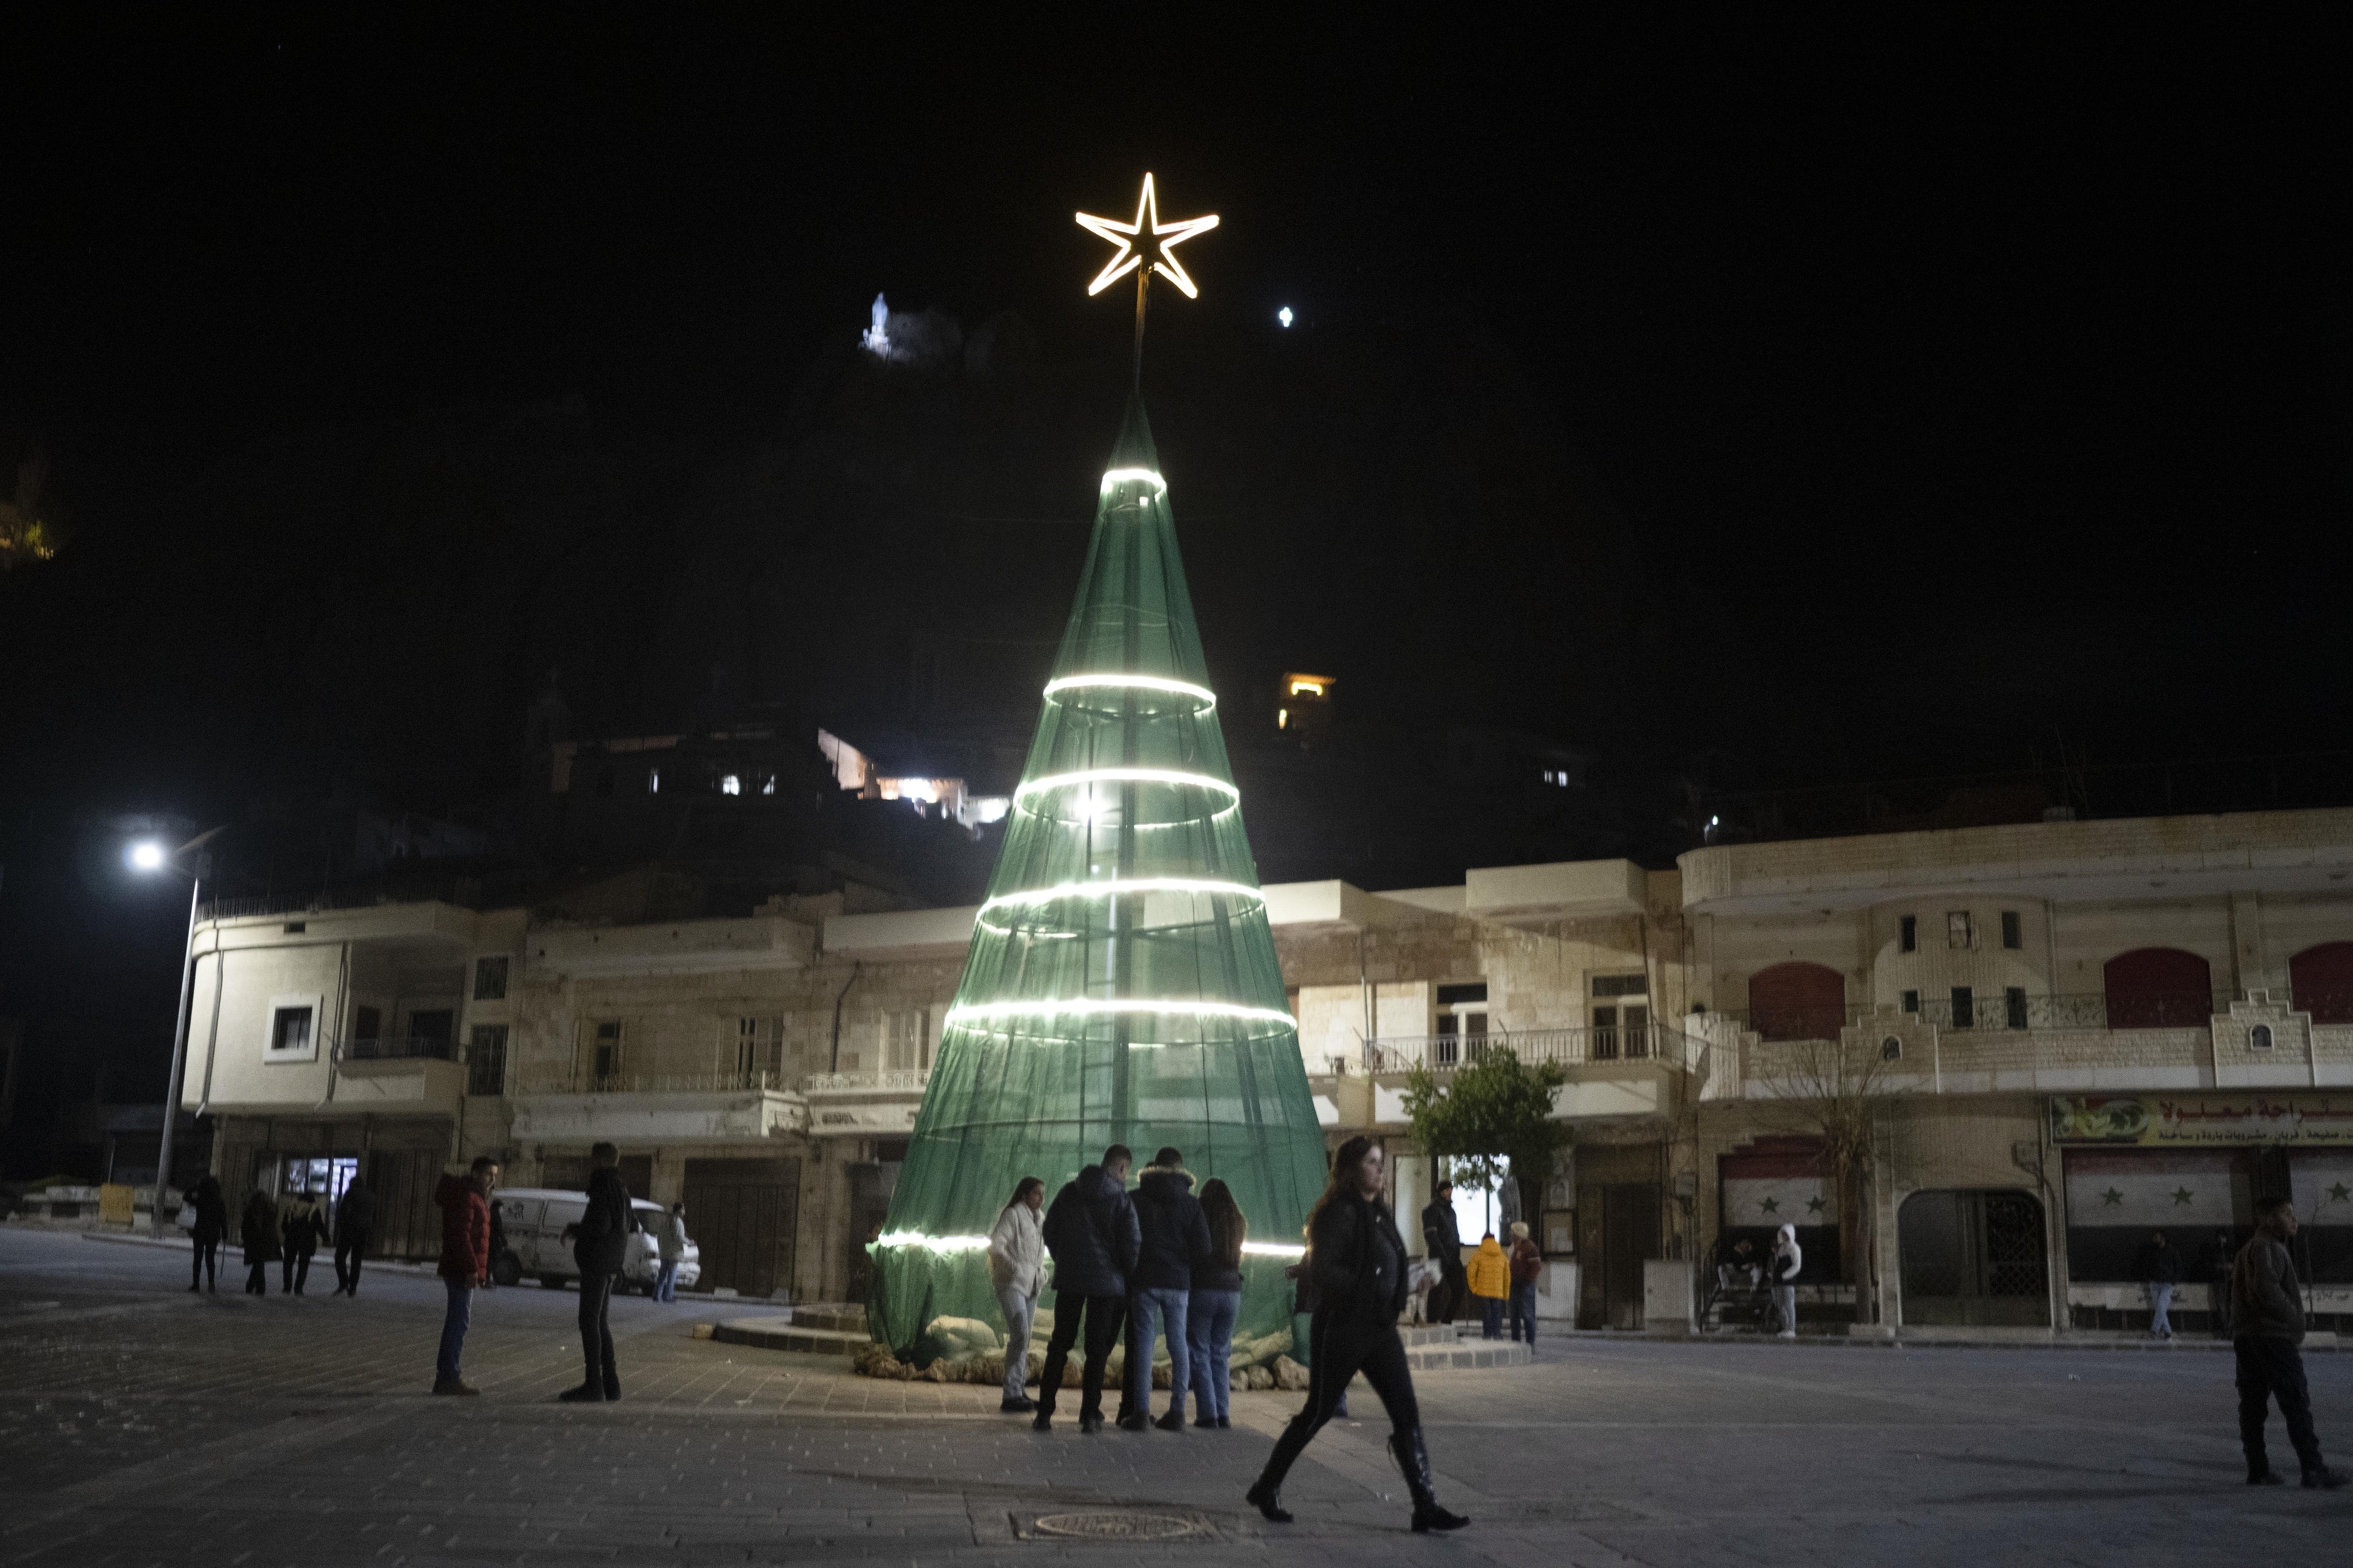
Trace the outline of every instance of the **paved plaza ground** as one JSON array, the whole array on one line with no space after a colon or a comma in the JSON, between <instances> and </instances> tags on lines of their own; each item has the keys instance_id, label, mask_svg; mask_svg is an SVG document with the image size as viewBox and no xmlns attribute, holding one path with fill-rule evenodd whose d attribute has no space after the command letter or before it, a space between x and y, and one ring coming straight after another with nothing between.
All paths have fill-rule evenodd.
<instances>
[{"instance_id":1,"label":"paved plaza ground","mask_svg":"<svg viewBox=\"0 0 2353 1568\"><path fill-rule=\"evenodd\" d=\"M2229 1355L2196 1351L1872 1349L1567 1337L1544 1344L1534 1367L1423 1374L1419 1384L1442 1498L1476 1522L1457 1537L1413 1537L1377 1417L1326 1431L1285 1489L1299 1522L1268 1527L1240 1501L1297 1394L1237 1394L1230 1433L1041 1435L996 1413L993 1390L859 1379L828 1362L691 1339L712 1305L614 1302L626 1402L587 1408L552 1403L579 1374L574 1296L525 1286L480 1296L466 1363L480 1400L428 1398L441 1294L429 1277L373 1271L355 1302L325 1294L245 1298L235 1269L216 1297L185 1295L186 1254L51 1233L0 1229L0 1562L85 1564L950 1563L1098 1562L1568 1564L2333 1563L2353 1559L2353 1496L2240 1485ZM1075 1542L1039 1532L1039 1519L1103 1512L1177 1520L1197 1533L1168 1543ZM2353 1460L2353 1355L2309 1359L2323 1441ZM2274 1462L2294 1464L2274 1421Z\"/></svg>"}]
</instances>

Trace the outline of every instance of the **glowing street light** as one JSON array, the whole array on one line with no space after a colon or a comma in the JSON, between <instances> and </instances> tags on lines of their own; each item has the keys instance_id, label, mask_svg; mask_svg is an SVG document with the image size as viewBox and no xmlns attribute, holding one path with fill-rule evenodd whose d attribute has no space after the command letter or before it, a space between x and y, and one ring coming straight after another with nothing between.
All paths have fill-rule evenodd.
<instances>
[{"instance_id":1,"label":"glowing street light","mask_svg":"<svg viewBox=\"0 0 2353 1568\"><path fill-rule=\"evenodd\" d=\"M1293 324L1294 320L1293 311L1287 306L1280 308L1277 313L1277 319L1281 326L1288 330Z\"/></svg>"},{"instance_id":2,"label":"glowing street light","mask_svg":"<svg viewBox=\"0 0 2353 1568\"><path fill-rule=\"evenodd\" d=\"M171 1065L167 1079L167 1098L164 1109L152 1212L152 1233L160 1239L164 1232L166 1206L164 1195L171 1173L174 1125L183 1087L193 977L193 941L201 888L201 868L185 868L192 883L187 931L181 970L181 985ZM151 839L137 841L126 848L125 863L135 871L151 875L177 868L173 862L196 849L227 829L226 826L216 827L168 852L159 841Z\"/></svg>"}]
</instances>

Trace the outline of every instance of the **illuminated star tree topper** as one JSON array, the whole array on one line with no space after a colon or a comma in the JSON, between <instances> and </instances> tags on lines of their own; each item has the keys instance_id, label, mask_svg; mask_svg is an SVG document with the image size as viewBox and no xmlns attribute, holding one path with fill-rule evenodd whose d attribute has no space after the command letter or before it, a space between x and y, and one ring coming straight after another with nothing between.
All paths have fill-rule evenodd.
<instances>
[{"instance_id":1,"label":"illuminated star tree topper","mask_svg":"<svg viewBox=\"0 0 2353 1568\"><path fill-rule=\"evenodd\" d=\"M1187 299L1198 299L1199 290L1175 254L1176 246L1219 226L1217 214L1164 223L1158 215L1154 176L1145 174L1135 216L1131 223L1078 212L1075 219L1082 227L1116 247L1114 254L1088 287L1089 297L1098 295L1131 271L1136 275L1134 352L1136 376L1140 383L1141 354L1150 278L1155 272L1169 279Z\"/></svg>"}]
</instances>

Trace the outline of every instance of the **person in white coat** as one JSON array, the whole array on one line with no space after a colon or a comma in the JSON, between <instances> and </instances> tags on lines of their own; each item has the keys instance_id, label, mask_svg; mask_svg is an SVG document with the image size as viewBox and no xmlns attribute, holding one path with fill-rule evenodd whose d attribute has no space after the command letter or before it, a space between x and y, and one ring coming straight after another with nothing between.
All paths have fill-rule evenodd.
<instances>
[{"instance_id":1,"label":"person in white coat","mask_svg":"<svg viewBox=\"0 0 2353 1568\"><path fill-rule=\"evenodd\" d=\"M1023 1177L991 1230L988 1249L991 1276L1008 1329L1002 1413L1027 1413L1036 1408L1024 1391L1031 1330L1043 1277L1044 1247L1040 1216L1045 1198L1045 1184L1040 1177Z\"/></svg>"},{"instance_id":2,"label":"person in white coat","mask_svg":"<svg viewBox=\"0 0 2353 1568\"><path fill-rule=\"evenodd\" d=\"M1769 1261L1774 1310L1780 1325L1778 1337L1787 1340L1796 1339L1796 1280L1802 1268L1802 1252L1796 1238L1794 1225L1784 1223L1778 1229Z\"/></svg>"},{"instance_id":3,"label":"person in white coat","mask_svg":"<svg viewBox=\"0 0 2353 1568\"><path fill-rule=\"evenodd\" d=\"M675 1203L660 1224L657 1237L659 1266L655 1294L658 1301L675 1302L676 1279L688 1240L683 1215L683 1203Z\"/></svg>"}]
</instances>

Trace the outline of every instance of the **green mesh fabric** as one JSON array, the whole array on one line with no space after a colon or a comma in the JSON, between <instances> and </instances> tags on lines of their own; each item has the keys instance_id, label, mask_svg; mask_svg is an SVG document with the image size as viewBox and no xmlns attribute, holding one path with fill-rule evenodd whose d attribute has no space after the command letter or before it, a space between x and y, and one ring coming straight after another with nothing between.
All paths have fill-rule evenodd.
<instances>
[{"instance_id":1,"label":"green mesh fabric","mask_svg":"<svg viewBox=\"0 0 2353 1568\"><path fill-rule=\"evenodd\" d=\"M1052 1194L1114 1142L1134 1148L1140 1168L1161 1145L1176 1145L1199 1186L1222 1177L1248 1216L1251 1244L1237 1346L1289 1330L1290 1285L1282 1277L1325 1173L1324 1146L1220 732L1155 450L1140 400L1132 400L1101 491L1088 557L997 863L875 1258L869 1321L875 1337L902 1355L927 1361L954 1337L930 1331L939 1318L979 1319L1004 1331L980 1244L1021 1177L1039 1175Z\"/></svg>"}]
</instances>

